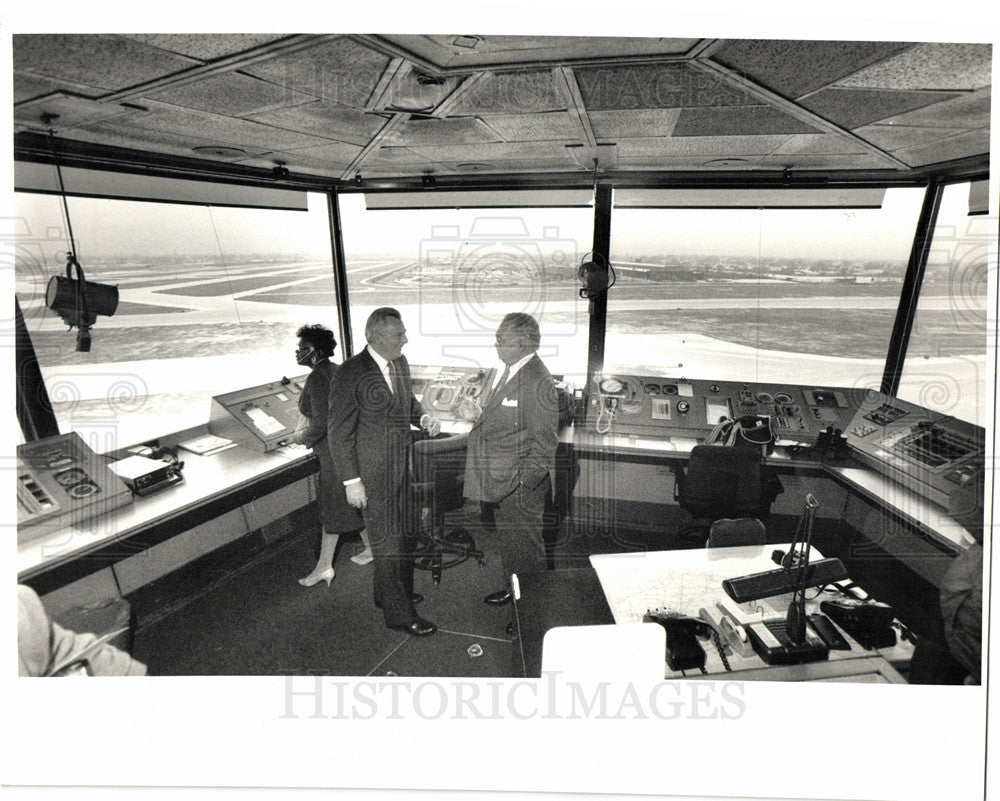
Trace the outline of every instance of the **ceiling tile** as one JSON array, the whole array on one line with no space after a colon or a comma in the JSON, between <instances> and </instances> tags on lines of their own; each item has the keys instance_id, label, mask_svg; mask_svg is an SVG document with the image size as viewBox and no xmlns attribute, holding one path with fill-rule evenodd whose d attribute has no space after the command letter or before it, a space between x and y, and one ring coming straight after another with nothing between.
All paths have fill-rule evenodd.
<instances>
[{"instance_id":1,"label":"ceiling tile","mask_svg":"<svg viewBox=\"0 0 1000 801\"><path fill-rule=\"evenodd\" d=\"M991 44L922 43L895 56L836 82L838 86L860 88L881 89L974 90L991 84Z\"/></svg>"},{"instance_id":2,"label":"ceiling tile","mask_svg":"<svg viewBox=\"0 0 1000 801\"><path fill-rule=\"evenodd\" d=\"M274 126L330 139L358 144L366 144L386 123L386 118L379 115L352 110L320 101L249 115L248 119Z\"/></svg>"},{"instance_id":3,"label":"ceiling tile","mask_svg":"<svg viewBox=\"0 0 1000 801\"><path fill-rule=\"evenodd\" d=\"M199 81L165 88L148 94L150 98L177 106L233 116L249 115L270 108L280 108L313 101L313 96L234 72L209 75Z\"/></svg>"},{"instance_id":4,"label":"ceiling tile","mask_svg":"<svg viewBox=\"0 0 1000 801\"><path fill-rule=\"evenodd\" d=\"M624 114L613 111L592 111L588 114L595 136L599 139L610 139L661 136L670 136L680 114L681 109L636 109Z\"/></svg>"},{"instance_id":5,"label":"ceiling tile","mask_svg":"<svg viewBox=\"0 0 1000 801\"><path fill-rule=\"evenodd\" d=\"M287 54L280 54L270 59L249 65L241 71L276 84L313 95L328 103L348 107L363 108L390 62L389 57L345 37L321 41L314 46Z\"/></svg>"},{"instance_id":6,"label":"ceiling tile","mask_svg":"<svg viewBox=\"0 0 1000 801\"><path fill-rule=\"evenodd\" d=\"M858 142L848 135L824 134L800 134L789 138L787 142L775 150L773 154L828 155L844 155L870 153L870 149L865 147L863 143Z\"/></svg>"},{"instance_id":7,"label":"ceiling tile","mask_svg":"<svg viewBox=\"0 0 1000 801\"><path fill-rule=\"evenodd\" d=\"M482 121L505 141L512 142L524 142L544 140L571 140L582 136L579 123L566 112L550 112L535 114L520 114L482 117Z\"/></svg>"},{"instance_id":8,"label":"ceiling tile","mask_svg":"<svg viewBox=\"0 0 1000 801\"><path fill-rule=\"evenodd\" d=\"M235 147L260 147L268 150L311 146L327 144L325 140L306 134L265 125L256 122L211 114L195 110L179 108L144 100L140 101L149 107L150 113L135 116L117 124L139 130L157 131L183 137L189 133L214 138L224 142L229 142Z\"/></svg>"},{"instance_id":9,"label":"ceiling tile","mask_svg":"<svg viewBox=\"0 0 1000 801\"><path fill-rule=\"evenodd\" d=\"M898 170L899 164L886 156L882 156L876 153L869 152L865 154L837 155L800 155L794 154L774 155L762 157L760 161L761 165L776 169L805 170L840 169L850 170L861 169L883 169Z\"/></svg>"},{"instance_id":10,"label":"ceiling tile","mask_svg":"<svg viewBox=\"0 0 1000 801\"><path fill-rule=\"evenodd\" d=\"M43 115L57 115L58 119L52 121L52 127L62 136L69 130L85 124L138 113L136 110L125 107L117 103L103 103L90 99L57 94L52 96L30 102L16 107L14 111L15 129L28 129L45 132L49 129L49 125L42 120Z\"/></svg>"},{"instance_id":11,"label":"ceiling tile","mask_svg":"<svg viewBox=\"0 0 1000 801\"><path fill-rule=\"evenodd\" d=\"M618 140L618 151L621 158L632 158L658 155L663 156L704 155L721 156L730 155L739 156L770 153L787 141L787 137L777 136L714 136L712 137L685 137L624 139Z\"/></svg>"},{"instance_id":12,"label":"ceiling tile","mask_svg":"<svg viewBox=\"0 0 1000 801\"><path fill-rule=\"evenodd\" d=\"M285 38L284 35L266 34L128 34L123 37L157 47L161 49L204 61L211 61L239 53Z\"/></svg>"},{"instance_id":13,"label":"ceiling tile","mask_svg":"<svg viewBox=\"0 0 1000 801\"><path fill-rule=\"evenodd\" d=\"M681 110L679 118L673 132L673 136L710 136L788 134L814 133L817 129L777 109L766 106L744 106L733 108L701 108Z\"/></svg>"},{"instance_id":14,"label":"ceiling tile","mask_svg":"<svg viewBox=\"0 0 1000 801\"><path fill-rule=\"evenodd\" d=\"M477 116L506 113L524 113L565 110L568 102L556 87L551 70L486 75L474 88L460 98L450 112L450 116Z\"/></svg>"},{"instance_id":15,"label":"ceiling tile","mask_svg":"<svg viewBox=\"0 0 1000 801\"><path fill-rule=\"evenodd\" d=\"M171 54L135 41L115 36L80 34L47 34L43 35L18 35L13 37L12 45L15 71L41 77L83 85L110 92L179 72L198 64L194 60Z\"/></svg>"},{"instance_id":16,"label":"ceiling tile","mask_svg":"<svg viewBox=\"0 0 1000 801\"><path fill-rule=\"evenodd\" d=\"M301 165L305 167L321 167L336 164L345 167L355 160L362 151L361 147L345 143L326 143L314 147L291 149L273 152L269 155L285 162L290 169L295 169L296 165Z\"/></svg>"},{"instance_id":17,"label":"ceiling tile","mask_svg":"<svg viewBox=\"0 0 1000 801\"><path fill-rule=\"evenodd\" d=\"M815 93L800 101L801 105L833 123L847 129L851 129L949 99L956 95L932 92L851 89L826 89Z\"/></svg>"},{"instance_id":18,"label":"ceiling tile","mask_svg":"<svg viewBox=\"0 0 1000 801\"><path fill-rule=\"evenodd\" d=\"M386 138L386 143L403 146L430 145L473 144L501 141L497 134L477 119L467 118L443 119L433 119L411 118L390 132Z\"/></svg>"},{"instance_id":19,"label":"ceiling tile","mask_svg":"<svg viewBox=\"0 0 1000 801\"><path fill-rule=\"evenodd\" d=\"M218 156L199 154L193 148L230 147L239 147L251 155L261 155L267 152L267 148L245 146L225 140L215 139L208 136L200 136L198 132L181 135L159 131L143 130L109 122L80 127L73 132L73 139L116 147L146 150L192 158L203 158L207 160L217 161L221 160Z\"/></svg>"},{"instance_id":20,"label":"ceiling tile","mask_svg":"<svg viewBox=\"0 0 1000 801\"><path fill-rule=\"evenodd\" d=\"M647 38L479 35L475 36L451 35L384 35L379 37L394 43L411 53L427 60L442 68L476 67L519 64L554 60L567 61L628 56L679 55L687 52L701 40L694 38Z\"/></svg>"},{"instance_id":21,"label":"ceiling tile","mask_svg":"<svg viewBox=\"0 0 1000 801\"><path fill-rule=\"evenodd\" d=\"M907 49L910 45L906 43L880 42L728 40L721 48L712 54L712 59L725 66L788 98L797 98L826 86L862 68Z\"/></svg>"},{"instance_id":22,"label":"ceiling tile","mask_svg":"<svg viewBox=\"0 0 1000 801\"><path fill-rule=\"evenodd\" d=\"M517 159L527 157L522 146L509 143L470 145L431 146L414 147L413 150L420 155L432 160L446 162L466 162L502 160L516 161ZM527 158L548 158L575 163L563 143L541 142L533 144Z\"/></svg>"},{"instance_id":23,"label":"ceiling tile","mask_svg":"<svg viewBox=\"0 0 1000 801\"><path fill-rule=\"evenodd\" d=\"M60 89L67 88L65 83L43 78L38 78L28 75L18 73L13 75L13 100L15 104L27 100L50 94Z\"/></svg>"},{"instance_id":24,"label":"ceiling tile","mask_svg":"<svg viewBox=\"0 0 1000 801\"><path fill-rule=\"evenodd\" d=\"M733 87L709 73L695 70L684 64L669 63L665 64L638 64L597 68L580 68L574 71L581 95L588 110L682 108L748 105L755 102L743 91Z\"/></svg>"},{"instance_id":25,"label":"ceiling tile","mask_svg":"<svg viewBox=\"0 0 1000 801\"><path fill-rule=\"evenodd\" d=\"M372 152L365 160L365 164L377 164L381 165L392 164L396 165L405 164L415 164L427 161L427 157L419 155L411 149L405 147L383 146Z\"/></svg>"},{"instance_id":26,"label":"ceiling tile","mask_svg":"<svg viewBox=\"0 0 1000 801\"><path fill-rule=\"evenodd\" d=\"M918 166L957 159L989 152L989 131L975 131L961 134L924 145L901 149L894 152L895 156L911 166Z\"/></svg>"},{"instance_id":27,"label":"ceiling tile","mask_svg":"<svg viewBox=\"0 0 1000 801\"><path fill-rule=\"evenodd\" d=\"M443 164L456 172L463 173L475 173L488 172L514 174L537 172L577 172L583 169L572 159L549 157L508 160L500 159L490 162L486 168L469 169L469 165L477 162L443 162Z\"/></svg>"},{"instance_id":28,"label":"ceiling tile","mask_svg":"<svg viewBox=\"0 0 1000 801\"><path fill-rule=\"evenodd\" d=\"M943 138L965 132L961 129L914 127L884 124L863 126L853 132L881 149L889 151L930 143Z\"/></svg>"},{"instance_id":29,"label":"ceiling tile","mask_svg":"<svg viewBox=\"0 0 1000 801\"><path fill-rule=\"evenodd\" d=\"M882 122L910 126L979 128L988 130L990 126L990 116L991 100L989 87L974 92L958 96L920 109L882 120Z\"/></svg>"}]
</instances>

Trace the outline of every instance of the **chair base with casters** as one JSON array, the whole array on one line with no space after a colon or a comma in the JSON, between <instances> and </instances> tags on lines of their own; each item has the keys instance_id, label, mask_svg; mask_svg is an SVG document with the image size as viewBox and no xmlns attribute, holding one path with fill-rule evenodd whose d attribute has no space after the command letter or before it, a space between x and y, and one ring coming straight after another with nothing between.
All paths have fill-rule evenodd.
<instances>
[{"instance_id":1,"label":"chair base with casters","mask_svg":"<svg viewBox=\"0 0 1000 801\"><path fill-rule=\"evenodd\" d=\"M417 538L414 556L414 567L430 572L434 584L440 584L443 570L459 565L472 557L481 565L486 565L485 556L466 529L461 527L446 529L444 517L447 513L461 509L465 504L463 489L466 456L467 434L458 434L418 440L413 444L411 489L417 518L414 522Z\"/></svg>"}]
</instances>

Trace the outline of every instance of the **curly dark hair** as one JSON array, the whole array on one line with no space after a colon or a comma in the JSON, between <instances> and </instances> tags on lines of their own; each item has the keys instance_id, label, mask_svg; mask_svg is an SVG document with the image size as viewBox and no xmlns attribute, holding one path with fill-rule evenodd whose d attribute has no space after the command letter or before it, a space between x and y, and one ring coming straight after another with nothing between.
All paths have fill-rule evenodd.
<instances>
[{"instance_id":1,"label":"curly dark hair","mask_svg":"<svg viewBox=\"0 0 1000 801\"><path fill-rule=\"evenodd\" d=\"M337 344L336 340L332 331L326 327L320 324L310 324L301 326L296 333L297 337L303 340L311 346L324 357L328 357L332 355Z\"/></svg>"}]
</instances>

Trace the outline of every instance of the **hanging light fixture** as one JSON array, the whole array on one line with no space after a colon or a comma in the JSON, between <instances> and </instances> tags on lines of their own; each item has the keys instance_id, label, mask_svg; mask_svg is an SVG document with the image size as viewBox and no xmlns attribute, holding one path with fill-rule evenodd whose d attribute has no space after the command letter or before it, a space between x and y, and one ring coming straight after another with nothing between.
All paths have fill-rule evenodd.
<instances>
[{"instance_id":1,"label":"hanging light fixture","mask_svg":"<svg viewBox=\"0 0 1000 801\"><path fill-rule=\"evenodd\" d=\"M98 315L111 316L116 311L119 300L118 287L86 281L83 270L78 262L61 169L54 145L54 132L51 125L58 115L43 115L43 121L49 126L50 142L57 173L69 240L70 249L66 256L66 276L52 276L46 290L46 306L57 313L70 328L78 327L76 351L89 352L91 348L91 329Z\"/></svg>"}]
</instances>

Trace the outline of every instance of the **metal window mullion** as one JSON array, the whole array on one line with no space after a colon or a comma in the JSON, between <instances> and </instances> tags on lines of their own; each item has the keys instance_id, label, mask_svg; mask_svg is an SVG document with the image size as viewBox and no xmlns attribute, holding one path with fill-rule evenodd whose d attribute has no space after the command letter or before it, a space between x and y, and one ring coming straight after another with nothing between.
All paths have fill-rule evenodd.
<instances>
[{"instance_id":1,"label":"metal window mullion","mask_svg":"<svg viewBox=\"0 0 1000 801\"><path fill-rule=\"evenodd\" d=\"M928 183L916 227L912 246L886 358L880 391L893 396L897 394L919 299L920 291L932 243L935 226L944 188L935 178Z\"/></svg>"}]
</instances>

